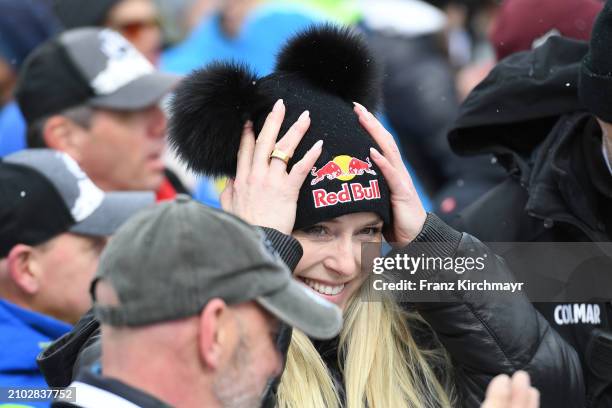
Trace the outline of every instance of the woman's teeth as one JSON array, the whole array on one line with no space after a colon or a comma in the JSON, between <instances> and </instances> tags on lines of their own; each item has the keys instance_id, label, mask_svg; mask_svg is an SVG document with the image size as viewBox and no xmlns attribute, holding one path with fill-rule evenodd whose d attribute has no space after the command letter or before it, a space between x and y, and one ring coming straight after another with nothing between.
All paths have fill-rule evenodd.
<instances>
[{"instance_id":1,"label":"woman's teeth","mask_svg":"<svg viewBox=\"0 0 612 408\"><path fill-rule=\"evenodd\" d=\"M315 281L308 279L304 279L305 283L314 290L319 293L327 295L336 295L340 293L344 288L345 284L334 286L325 285Z\"/></svg>"}]
</instances>

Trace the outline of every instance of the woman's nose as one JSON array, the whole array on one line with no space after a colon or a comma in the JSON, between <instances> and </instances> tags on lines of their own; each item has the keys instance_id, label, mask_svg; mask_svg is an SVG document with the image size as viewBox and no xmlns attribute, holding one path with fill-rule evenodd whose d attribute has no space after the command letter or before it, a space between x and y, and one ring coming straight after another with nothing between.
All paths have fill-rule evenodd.
<instances>
[{"instance_id":1,"label":"woman's nose","mask_svg":"<svg viewBox=\"0 0 612 408\"><path fill-rule=\"evenodd\" d=\"M330 246L330 252L326 260L326 267L343 276L351 276L357 273L358 266L356 259L355 249L353 243L350 239L338 239L336 245Z\"/></svg>"}]
</instances>

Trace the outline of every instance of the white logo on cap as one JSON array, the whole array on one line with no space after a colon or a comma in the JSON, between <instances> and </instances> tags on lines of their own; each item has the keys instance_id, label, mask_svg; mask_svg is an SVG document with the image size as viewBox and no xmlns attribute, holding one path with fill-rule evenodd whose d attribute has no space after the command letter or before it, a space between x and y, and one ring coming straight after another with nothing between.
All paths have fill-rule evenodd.
<instances>
[{"instance_id":1,"label":"white logo on cap","mask_svg":"<svg viewBox=\"0 0 612 408\"><path fill-rule=\"evenodd\" d=\"M77 163L69 156L67 154L58 152L58 156L62 159L68 169L77 180L79 191L79 195L70 211L76 222L81 222L92 214L101 204L105 196L104 192L97 187L82 170Z\"/></svg>"},{"instance_id":2,"label":"white logo on cap","mask_svg":"<svg viewBox=\"0 0 612 408\"><path fill-rule=\"evenodd\" d=\"M99 36L101 43L101 50L108 58L107 67L92 80L91 85L97 95L108 95L138 78L156 71L153 65L143 56L123 37L120 34L108 29L100 31Z\"/></svg>"}]
</instances>

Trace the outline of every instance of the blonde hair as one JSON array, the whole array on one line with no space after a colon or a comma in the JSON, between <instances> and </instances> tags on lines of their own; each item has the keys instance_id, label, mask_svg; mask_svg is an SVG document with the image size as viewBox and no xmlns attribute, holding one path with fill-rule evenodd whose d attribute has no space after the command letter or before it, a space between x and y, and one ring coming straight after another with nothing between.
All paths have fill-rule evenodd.
<instances>
[{"instance_id":1,"label":"blonde hair","mask_svg":"<svg viewBox=\"0 0 612 408\"><path fill-rule=\"evenodd\" d=\"M368 284L363 284L359 293L352 298L345 313L345 322L340 336L338 356L343 373L346 397L345 408L378 408L401 407L427 408L450 407L455 405L455 396L450 359L429 327L418 313L404 311L393 299L385 298L380 301L374 301ZM325 363L310 340L301 332L294 330L287 357L287 363L279 386L277 404L278 408L338 408L343 406L333 379ZM418 346L413 337L412 330L427 330L433 335L434 347L426 349Z\"/></svg>"}]
</instances>

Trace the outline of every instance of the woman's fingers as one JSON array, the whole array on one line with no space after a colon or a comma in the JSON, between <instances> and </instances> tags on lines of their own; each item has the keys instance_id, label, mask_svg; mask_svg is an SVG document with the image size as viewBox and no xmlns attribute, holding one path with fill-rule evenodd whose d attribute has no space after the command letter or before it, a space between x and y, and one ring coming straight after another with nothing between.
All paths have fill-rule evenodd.
<instances>
[{"instance_id":1,"label":"woman's fingers","mask_svg":"<svg viewBox=\"0 0 612 408\"><path fill-rule=\"evenodd\" d=\"M273 149L285 115L285 107L282 99L279 99L275 104L272 110L268 115L262 129L257 138L253 158L252 169L252 173L262 175L267 171L269 163L269 157Z\"/></svg>"},{"instance_id":2,"label":"woman's fingers","mask_svg":"<svg viewBox=\"0 0 612 408\"><path fill-rule=\"evenodd\" d=\"M233 205L232 206L233 198L233 187L234 179L228 178L224 189L221 193L219 198L222 209L227 212L232 213Z\"/></svg>"},{"instance_id":3,"label":"woman's fingers","mask_svg":"<svg viewBox=\"0 0 612 408\"><path fill-rule=\"evenodd\" d=\"M354 102L355 107L354 111L358 114L360 123L372 137L382 150L382 152L389 160L393 166L399 169L404 166L398 146L393 137L376 118L373 114L369 112L366 108L358 103Z\"/></svg>"},{"instance_id":4,"label":"woman's fingers","mask_svg":"<svg viewBox=\"0 0 612 408\"><path fill-rule=\"evenodd\" d=\"M276 143L275 148L283 152L291 157L308 129L310 124L310 120L309 111L304 111L283 137ZM281 172L285 172L287 165L282 160L274 159L270 163L270 170L277 174Z\"/></svg>"},{"instance_id":5,"label":"woman's fingers","mask_svg":"<svg viewBox=\"0 0 612 408\"><path fill-rule=\"evenodd\" d=\"M512 408L524 408L528 407L531 387L529 377L527 373L523 371L517 371L512 378L511 393L512 391L512 402L510 406Z\"/></svg>"},{"instance_id":6,"label":"woman's fingers","mask_svg":"<svg viewBox=\"0 0 612 408\"><path fill-rule=\"evenodd\" d=\"M319 140L311 147L301 160L296 163L292 168L289 174L288 185L299 190L307 177L310 173L322 151L323 140Z\"/></svg>"},{"instance_id":7,"label":"woman's fingers","mask_svg":"<svg viewBox=\"0 0 612 408\"><path fill-rule=\"evenodd\" d=\"M494 378L490 383L486 392L486 399L481 408L539 408L539 393L535 388L531 387L529 377L527 373L522 371L518 371L510 378L506 375L500 375Z\"/></svg>"},{"instance_id":8,"label":"woman's fingers","mask_svg":"<svg viewBox=\"0 0 612 408\"><path fill-rule=\"evenodd\" d=\"M393 245L402 246L406 245L414 240L421 231L427 217L427 214L422 204L410 177L404 166L400 169L396 168L388 159L375 149L371 147L370 152L371 158L380 170L390 190L390 198L393 217L393 222L388 225L383 232L387 241Z\"/></svg>"},{"instance_id":9,"label":"woman's fingers","mask_svg":"<svg viewBox=\"0 0 612 408\"><path fill-rule=\"evenodd\" d=\"M497 375L490 383L486 391L486 399L481 408L510 408L511 396L511 383L510 378L506 375Z\"/></svg>"},{"instance_id":10,"label":"woman's fingers","mask_svg":"<svg viewBox=\"0 0 612 408\"><path fill-rule=\"evenodd\" d=\"M540 394L538 390L532 387L529 391L529 395L527 408L539 408L540 404Z\"/></svg>"},{"instance_id":11,"label":"woman's fingers","mask_svg":"<svg viewBox=\"0 0 612 408\"><path fill-rule=\"evenodd\" d=\"M412 186L412 182L410 178L406 179L400 173L397 168L393 166L389 160L374 148L370 148L370 154L372 159L379 168L392 194L399 196L404 196L408 194L410 186Z\"/></svg>"},{"instance_id":12,"label":"woman's fingers","mask_svg":"<svg viewBox=\"0 0 612 408\"><path fill-rule=\"evenodd\" d=\"M253 126L252 122L248 121L244 126L237 157L237 162L236 179L241 180L246 180L251 171L253 157L255 146L255 136L253 130Z\"/></svg>"}]
</instances>

